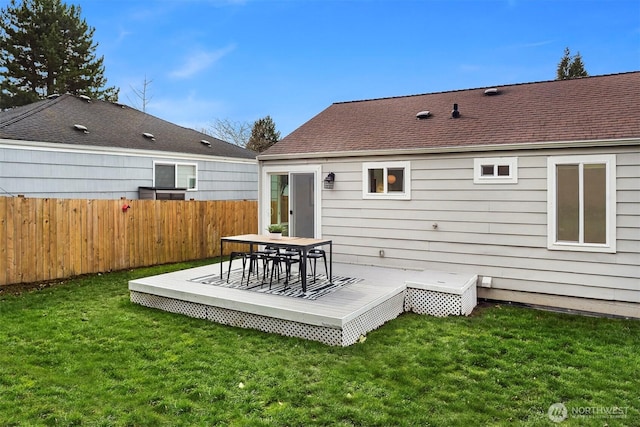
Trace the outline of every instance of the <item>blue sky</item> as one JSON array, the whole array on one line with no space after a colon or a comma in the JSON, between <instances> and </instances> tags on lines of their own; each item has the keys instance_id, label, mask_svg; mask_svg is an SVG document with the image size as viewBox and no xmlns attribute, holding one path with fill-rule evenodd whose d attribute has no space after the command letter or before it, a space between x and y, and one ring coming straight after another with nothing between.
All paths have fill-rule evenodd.
<instances>
[{"instance_id":1,"label":"blue sky","mask_svg":"<svg viewBox=\"0 0 640 427\"><path fill-rule=\"evenodd\" d=\"M334 102L455 90L554 79L557 65L566 47L581 54L588 73L594 75L640 70L640 0L500 0L335 0L66 0L67 4L79 4L89 25L96 29L94 40L99 43L98 54L104 56L108 84L120 87L120 102L142 108L131 87L141 90L145 79L150 80L148 113L181 125L199 130L209 127L216 118L251 122L270 114L283 137Z\"/></svg>"}]
</instances>

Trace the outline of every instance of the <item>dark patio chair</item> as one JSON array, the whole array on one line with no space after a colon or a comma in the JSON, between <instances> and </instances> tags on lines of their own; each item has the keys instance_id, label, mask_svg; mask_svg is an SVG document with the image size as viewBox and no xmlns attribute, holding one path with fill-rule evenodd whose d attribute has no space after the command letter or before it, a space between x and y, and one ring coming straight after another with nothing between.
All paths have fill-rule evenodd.
<instances>
[{"instance_id":1,"label":"dark patio chair","mask_svg":"<svg viewBox=\"0 0 640 427\"><path fill-rule=\"evenodd\" d=\"M300 267L301 260L301 255L300 250L293 248L284 248L276 253L278 254L273 255L271 259L271 269L269 289L272 287L274 274L277 269L277 280L280 281L281 268L281 264L284 264L285 268L285 276L284 289L286 289L291 279L292 266L296 264ZM299 275L300 273L300 268L299 269Z\"/></svg>"},{"instance_id":2,"label":"dark patio chair","mask_svg":"<svg viewBox=\"0 0 640 427\"><path fill-rule=\"evenodd\" d=\"M227 283L229 283L230 274L231 270L232 263L234 259L241 259L242 261L243 270L242 272L241 285L244 280L245 274L246 264L248 257L248 253L246 252L239 252L235 251L230 253L229 259L229 263L227 279Z\"/></svg>"},{"instance_id":3,"label":"dark patio chair","mask_svg":"<svg viewBox=\"0 0 640 427\"><path fill-rule=\"evenodd\" d=\"M328 273L326 253L323 249L312 249L308 252L307 256L313 277L313 283L317 282L316 281L317 265L317 261L319 258L323 258L325 270L325 274L328 278Z\"/></svg>"},{"instance_id":4,"label":"dark patio chair","mask_svg":"<svg viewBox=\"0 0 640 427\"><path fill-rule=\"evenodd\" d=\"M270 246L266 246L263 250L254 251L248 254L249 266L249 271L247 277L247 287L252 273L255 273L257 279L259 275L259 264L262 263L263 270L261 282L261 287L266 280L268 276L269 270L269 264L274 256L278 253L278 249Z\"/></svg>"}]
</instances>

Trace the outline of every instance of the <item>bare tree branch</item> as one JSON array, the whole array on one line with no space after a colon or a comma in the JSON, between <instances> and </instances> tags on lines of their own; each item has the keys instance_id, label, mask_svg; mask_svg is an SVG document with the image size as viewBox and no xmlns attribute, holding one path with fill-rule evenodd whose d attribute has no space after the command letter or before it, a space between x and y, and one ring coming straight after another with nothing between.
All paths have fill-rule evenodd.
<instances>
[{"instance_id":1,"label":"bare tree branch","mask_svg":"<svg viewBox=\"0 0 640 427\"><path fill-rule=\"evenodd\" d=\"M224 141L243 147L246 147L251 134L251 125L247 122L235 121L228 119L215 119L209 130L206 133Z\"/></svg>"},{"instance_id":2,"label":"bare tree branch","mask_svg":"<svg viewBox=\"0 0 640 427\"><path fill-rule=\"evenodd\" d=\"M149 102L153 97L153 96L148 95L148 89L151 84L154 80L148 80L146 74L143 82L142 89L137 89L132 86L130 86L131 89L136 96L141 102L142 106L141 108L137 107L139 106L138 102L134 102L128 97L129 101L137 108L146 113L146 108Z\"/></svg>"}]
</instances>

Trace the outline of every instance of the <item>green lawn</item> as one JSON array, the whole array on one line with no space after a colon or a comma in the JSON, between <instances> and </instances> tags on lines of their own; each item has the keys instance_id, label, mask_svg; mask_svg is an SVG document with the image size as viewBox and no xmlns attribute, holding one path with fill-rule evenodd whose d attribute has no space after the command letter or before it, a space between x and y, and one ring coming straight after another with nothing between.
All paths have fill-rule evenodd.
<instances>
[{"instance_id":1,"label":"green lawn","mask_svg":"<svg viewBox=\"0 0 640 427\"><path fill-rule=\"evenodd\" d=\"M196 262L79 278L46 289L14 295L0 293L0 425L178 426L242 425L271 426L333 425L342 426L476 426L499 425L530 426L640 426L640 321L597 318L551 313L503 305L478 307L471 317L438 318L406 314L369 334L365 342L341 349L314 342L225 326L134 305L128 299L127 280L205 263ZM563 403L568 411L567 420L557 424L551 421L547 411L553 403Z\"/></svg>"}]
</instances>

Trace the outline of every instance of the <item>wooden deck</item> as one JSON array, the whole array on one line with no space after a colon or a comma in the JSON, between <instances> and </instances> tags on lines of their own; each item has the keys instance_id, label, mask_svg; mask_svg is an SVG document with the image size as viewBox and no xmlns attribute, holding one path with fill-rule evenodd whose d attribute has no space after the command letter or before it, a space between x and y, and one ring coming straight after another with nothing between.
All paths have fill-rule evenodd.
<instances>
[{"instance_id":1,"label":"wooden deck","mask_svg":"<svg viewBox=\"0 0 640 427\"><path fill-rule=\"evenodd\" d=\"M193 279L209 275L219 275L220 265L216 264L133 280L128 283L132 301L142 305L234 326L249 328L319 341L332 345L350 346L361 337L404 312L407 292L407 283L431 284L450 289L455 294L473 282L473 296L475 300L475 275L440 272L404 270L334 263L333 275L363 279L359 282L347 286L314 300L253 292L245 289L235 289L194 282Z\"/></svg>"}]
</instances>

